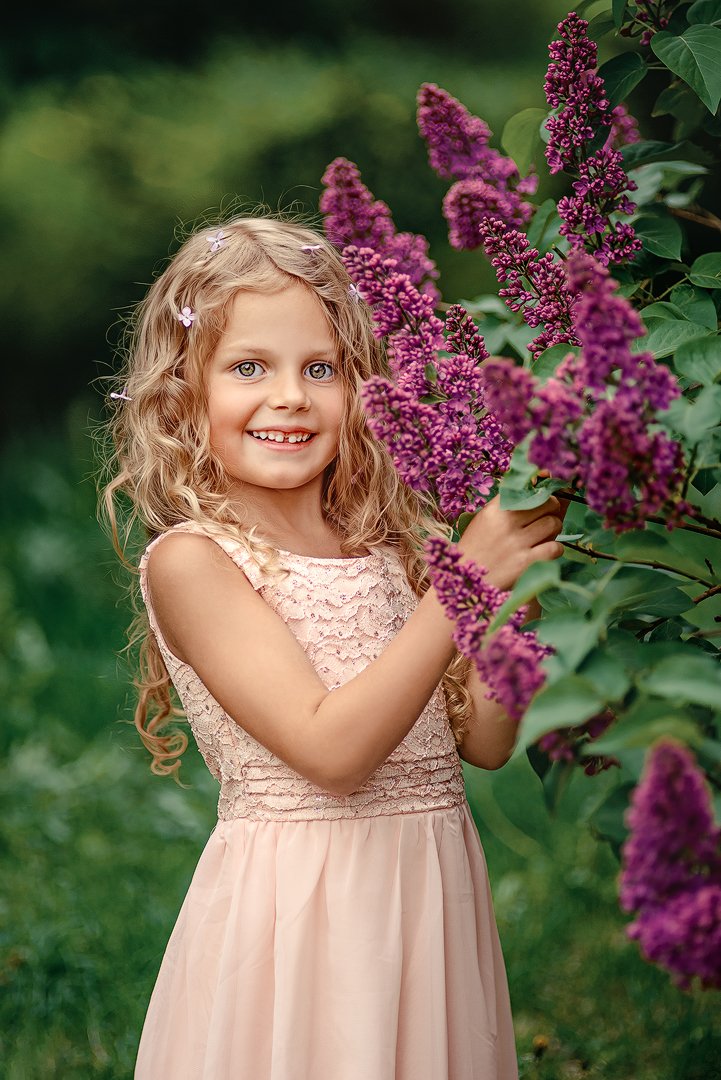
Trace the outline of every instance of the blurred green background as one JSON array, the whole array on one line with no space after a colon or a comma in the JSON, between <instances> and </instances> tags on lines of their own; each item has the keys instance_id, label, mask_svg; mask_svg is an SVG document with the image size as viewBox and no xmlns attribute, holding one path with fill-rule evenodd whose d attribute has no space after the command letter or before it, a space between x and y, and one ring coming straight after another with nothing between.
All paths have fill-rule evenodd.
<instances>
[{"instance_id":1,"label":"blurred green background","mask_svg":"<svg viewBox=\"0 0 721 1080\"><path fill-rule=\"evenodd\" d=\"M206 12L188 3L129 3L30 5L15 10L0 44L0 209L3 243L0 315L8 343L1 402L0 508L0 1075L9 1079L130 1077L140 1025L168 934L214 817L215 790L196 753L188 751L184 787L150 776L146 755L128 725L132 710L131 674L120 655L129 616L113 554L95 522L92 445L87 431L105 407L92 381L110 372L122 312L137 300L173 247L176 228L232 204L315 209L325 164L340 153L357 161L370 188L392 206L397 225L428 235L447 299L478 293L492 282L480 256L449 252L440 206L446 185L430 172L414 126L415 92L421 81L438 81L486 119L497 134L511 113L541 103L547 43L566 3L520 0L502 13L490 0L451 0L443 6L405 0L216 5ZM522 1076L550 1079L581 1076L614 1080L710 1080L721 1075L721 1042L712 995L681 995L627 943L617 905L614 856L575 824L585 806L602 796L604 779L577 778L565 796L557 819L549 822L536 779L522 761L496 774L469 776L469 793L488 855L516 1016Z\"/></svg>"}]
</instances>

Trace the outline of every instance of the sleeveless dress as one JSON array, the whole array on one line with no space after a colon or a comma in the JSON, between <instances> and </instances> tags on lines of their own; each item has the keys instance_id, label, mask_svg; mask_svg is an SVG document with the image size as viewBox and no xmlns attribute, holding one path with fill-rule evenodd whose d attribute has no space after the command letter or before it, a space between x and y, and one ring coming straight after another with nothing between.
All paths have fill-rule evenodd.
<instances>
[{"instance_id":1,"label":"sleeveless dress","mask_svg":"<svg viewBox=\"0 0 721 1080\"><path fill-rule=\"evenodd\" d=\"M150 545L141 561L141 586L152 628L205 763L220 783L218 820L199 861L163 959L144 1024L135 1071L135 1080L517 1080L517 1066L505 969L494 918L484 856L465 796L461 769L440 686L407 736L360 789L346 797L327 793L293 771L227 716L194 671L171 653L157 626L147 592L146 557L161 536ZM284 576L265 573L239 543L216 540L296 637L327 688L340 687L377 657L404 623L417 602L396 554L379 548L361 558L325 559L278 552Z\"/></svg>"}]
</instances>

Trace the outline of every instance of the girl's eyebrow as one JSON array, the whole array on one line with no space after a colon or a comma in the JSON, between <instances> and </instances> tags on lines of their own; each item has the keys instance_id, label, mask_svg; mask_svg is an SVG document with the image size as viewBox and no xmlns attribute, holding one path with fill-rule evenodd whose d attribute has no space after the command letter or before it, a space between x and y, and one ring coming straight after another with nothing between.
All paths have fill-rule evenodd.
<instances>
[{"instance_id":1,"label":"girl's eyebrow","mask_svg":"<svg viewBox=\"0 0 721 1080\"><path fill-rule=\"evenodd\" d=\"M262 346L256 346L251 343L240 341L226 345L222 350L223 354L236 353L241 352L248 355L267 357L271 357L275 354L273 350ZM337 357L337 352L334 348L323 347L316 349L310 349L306 350L307 357L314 359L315 358L331 359Z\"/></svg>"}]
</instances>

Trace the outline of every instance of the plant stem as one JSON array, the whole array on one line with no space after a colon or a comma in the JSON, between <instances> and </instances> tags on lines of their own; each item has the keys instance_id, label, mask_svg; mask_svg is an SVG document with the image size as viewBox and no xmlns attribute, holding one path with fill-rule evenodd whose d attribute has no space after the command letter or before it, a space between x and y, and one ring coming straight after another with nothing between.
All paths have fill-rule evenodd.
<instances>
[{"instance_id":1,"label":"plant stem","mask_svg":"<svg viewBox=\"0 0 721 1080\"><path fill-rule=\"evenodd\" d=\"M705 527L693 525L687 522L679 522L674 526L683 530L695 532L705 536L721 539L721 528L717 529L712 526L721 524L714 519L710 519L694 514L696 520L710 523ZM560 489L554 493L558 498L588 506L586 499L565 489ZM667 520L657 515L651 515L646 518L646 521L667 526Z\"/></svg>"},{"instance_id":2,"label":"plant stem","mask_svg":"<svg viewBox=\"0 0 721 1080\"><path fill-rule=\"evenodd\" d=\"M633 558L629 562L635 565L641 565L670 572L697 582L704 585L711 585L710 581L671 565L656 561ZM619 558L615 555L599 551L581 544L568 541L561 541L564 546L583 554L593 559L598 558L623 563L627 561ZM721 585L712 587L702 598L711 595L715 591L721 591Z\"/></svg>"},{"instance_id":3,"label":"plant stem","mask_svg":"<svg viewBox=\"0 0 721 1080\"><path fill-rule=\"evenodd\" d=\"M698 212L693 211L680 208L670 208L670 212L674 216L689 220L715 230L721 231L721 220L711 212L703 208L697 208Z\"/></svg>"},{"instance_id":4,"label":"plant stem","mask_svg":"<svg viewBox=\"0 0 721 1080\"><path fill-rule=\"evenodd\" d=\"M708 589L703 593L693 599L693 604L697 604L702 602L710 597L721 593L721 584L717 584Z\"/></svg>"}]
</instances>

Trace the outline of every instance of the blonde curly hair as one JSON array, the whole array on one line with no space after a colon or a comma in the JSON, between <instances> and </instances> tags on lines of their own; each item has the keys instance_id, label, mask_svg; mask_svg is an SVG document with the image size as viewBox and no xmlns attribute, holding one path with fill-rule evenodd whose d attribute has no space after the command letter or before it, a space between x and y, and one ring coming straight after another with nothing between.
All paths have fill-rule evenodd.
<instances>
[{"instance_id":1,"label":"blonde curly hair","mask_svg":"<svg viewBox=\"0 0 721 1080\"><path fill-rule=\"evenodd\" d=\"M212 533L240 540L261 564L273 567L273 550L256 533L229 492L229 480L210 443L204 368L226 326L229 311L238 290L273 293L298 282L312 291L322 305L338 350L340 377L346 390L337 457L326 469L322 492L322 514L338 535L344 555L382 543L395 547L417 596L428 588L427 567L420 548L427 535L449 535L449 527L438 518L432 502L403 485L384 446L369 433L360 397L361 384L373 374L388 374L383 348L373 335L369 308L350 293L350 279L336 250L319 233L296 221L278 217L241 216L200 229L186 239L129 319L122 348L123 366L114 381L114 391L125 398L104 427L105 482L101 488L101 511L122 562L135 571L131 588L136 616L129 630L129 648L138 648L136 727L152 758L151 769L158 774L176 773L188 736L172 721L183 714L176 705L169 676L139 597L133 538L141 525L143 544L181 522L196 522ZM471 699L465 684L469 662L457 655L443 680L452 728L458 742L467 724ZM184 307L198 313L190 333L177 317Z\"/></svg>"}]
</instances>

